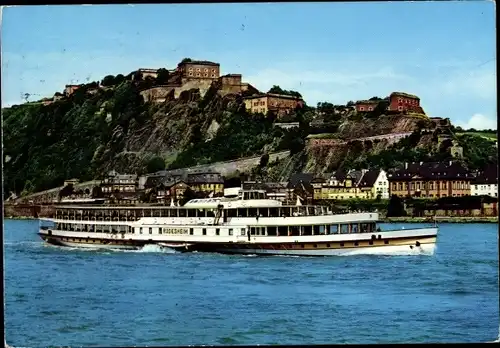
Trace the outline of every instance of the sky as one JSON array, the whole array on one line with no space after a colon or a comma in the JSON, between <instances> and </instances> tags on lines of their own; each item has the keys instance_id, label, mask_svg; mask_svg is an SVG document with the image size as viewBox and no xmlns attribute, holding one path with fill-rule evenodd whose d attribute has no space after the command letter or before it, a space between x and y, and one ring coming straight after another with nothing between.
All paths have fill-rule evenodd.
<instances>
[{"instance_id":1,"label":"sky","mask_svg":"<svg viewBox=\"0 0 500 348\"><path fill-rule=\"evenodd\" d=\"M3 8L1 28L2 70L2 107L21 103L25 100L34 101L61 92L66 84L96 81L107 75L126 74L139 68L174 68L183 57L220 62L221 74L241 73L244 80L264 92L274 85L299 91L309 106L325 101L338 104L379 96L384 97L396 90L418 95L425 112L431 117L447 117L457 126L480 129L496 129L496 39L494 3L490 1L426 2L368 2L169 4L113 5L25 6Z\"/></svg>"}]
</instances>

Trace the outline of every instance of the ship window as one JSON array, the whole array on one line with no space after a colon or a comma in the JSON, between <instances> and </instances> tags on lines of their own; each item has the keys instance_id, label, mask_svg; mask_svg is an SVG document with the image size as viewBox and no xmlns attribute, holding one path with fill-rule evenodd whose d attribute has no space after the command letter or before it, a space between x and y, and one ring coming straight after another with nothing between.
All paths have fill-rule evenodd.
<instances>
[{"instance_id":1,"label":"ship window","mask_svg":"<svg viewBox=\"0 0 500 348\"><path fill-rule=\"evenodd\" d=\"M159 234L162 234L163 228L159 228L158 231L159 229Z\"/></svg>"},{"instance_id":2,"label":"ship window","mask_svg":"<svg viewBox=\"0 0 500 348\"><path fill-rule=\"evenodd\" d=\"M187 216L190 217L196 217L196 210L194 209L188 209L187 212Z\"/></svg>"},{"instance_id":3,"label":"ship window","mask_svg":"<svg viewBox=\"0 0 500 348\"><path fill-rule=\"evenodd\" d=\"M304 248L305 247L304 244L301 244L301 248Z\"/></svg>"},{"instance_id":4,"label":"ship window","mask_svg":"<svg viewBox=\"0 0 500 348\"><path fill-rule=\"evenodd\" d=\"M341 234L345 234L349 233L349 225L347 224L341 224L340 227L340 232Z\"/></svg>"},{"instance_id":5,"label":"ship window","mask_svg":"<svg viewBox=\"0 0 500 348\"><path fill-rule=\"evenodd\" d=\"M338 233L338 225L330 225L329 228L329 234L334 234Z\"/></svg>"},{"instance_id":6,"label":"ship window","mask_svg":"<svg viewBox=\"0 0 500 348\"><path fill-rule=\"evenodd\" d=\"M313 227L309 225L305 225L304 227L303 225L303 235L312 235L312 233Z\"/></svg>"},{"instance_id":7,"label":"ship window","mask_svg":"<svg viewBox=\"0 0 500 348\"><path fill-rule=\"evenodd\" d=\"M270 214L268 215L271 217L278 217L279 215L279 209L277 208L270 208L269 211Z\"/></svg>"},{"instance_id":8,"label":"ship window","mask_svg":"<svg viewBox=\"0 0 500 348\"><path fill-rule=\"evenodd\" d=\"M178 210L179 214L179 217L186 217L186 209L180 209Z\"/></svg>"},{"instance_id":9,"label":"ship window","mask_svg":"<svg viewBox=\"0 0 500 348\"><path fill-rule=\"evenodd\" d=\"M369 245L373 245L373 241L371 239L369 242Z\"/></svg>"},{"instance_id":10,"label":"ship window","mask_svg":"<svg viewBox=\"0 0 500 348\"><path fill-rule=\"evenodd\" d=\"M385 244L389 244L389 240L385 240L384 243Z\"/></svg>"},{"instance_id":11,"label":"ship window","mask_svg":"<svg viewBox=\"0 0 500 348\"><path fill-rule=\"evenodd\" d=\"M143 227L139 228L139 233L142 234L143 232L143 228L141 228Z\"/></svg>"},{"instance_id":12,"label":"ship window","mask_svg":"<svg viewBox=\"0 0 500 348\"><path fill-rule=\"evenodd\" d=\"M211 210L206 211L207 215L206 213L207 217L215 217L215 213Z\"/></svg>"},{"instance_id":13,"label":"ship window","mask_svg":"<svg viewBox=\"0 0 500 348\"><path fill-rule=\"evenodd\" d=\"M215 231L216 236L217 235L220 235L220 230L218 227Z\"/></svg>"},{"instance_id":14,"label":"ship window","mask_svg":"<svg viewBox=\"0 0 500 348\"><path fill-rule=\"evenodd\" d=\"M149 234L152 234L152 228L150 226L149 230Z\"/></svg>"},{"instance_id":15,"label":"ship window","mask_svg":"<svg viewBox=\"0 0 500 348\"><path fill-rule=\"evenodd\" d=\"M267 229L267 235L270 236L276 236L277 234L277 227L275 226L268 226Z\"/></svg>"},{"instance_id":16,"label":"ship window","mask_svg":"<svg viewBox=\"0 0 500 348\"><path fill-rule=\"evenodd\" d=\"M240 233L243 237L245 234L245 228L241 228Z\"/></svg>"},{"instance_id":17,"label":"ship window","mask_svg":"<svg viewBox=\"0 0 500 348\"><path fill-rule=\"evenodd\" d=\"M298 236L300 235L300 227L298 226L290 226L289 229L290 232L289 235Z\"/></svg>"},{"instance_id":18,"label":"ship window","mask_svg":"<svg viewBox=\"0 0 500 348\"><path fill-rule=\"evenodd\" d=\"M340 243L340 246L343 247L344 247L344 243Z\"/></svg>"},{"instance_id":19,"label":"ship window","mask_svg":"<svg viewBox=\"0 0 500 348\"><path fill-rule=\"evenodd\" d=\"M360 244L357 242L358 241L354 242L354 246L358 246Z\"/></svg>"},{"instance_id":20,"label":"ship window","mask_svg":"<svg viewBox=\"0 0 500 348\"><path fill-rule=\"evenodd\" d=\"M313 247L316 248L317 248L317 244L314 244Z\"/></svg>"},{"instance_id":21,"label":"ship window","mask_svg":"<svg viewBox=\"0 0 500 348\"><path fill-rule=\"evenodd\" d=\"M192 228L190 228L190 235L193 235L194 233L194 229Z\"/></svg>"},{"instance_id":22,"label":"ship window","mask_svg":"<svg viewBox=\"0 0 500 348\"><path fill-rule=\"evenodd\" d=\"M231 237L233 234L233 229L229 229L228 233Z\"/></svg>"},{"instance_id":23,"label":"ship window","mask_svg":"<svg viewBox=\"0 0 500 348\"><path fill-rule=\"evenodd\" d=\"M330 248L330 244L328 242L326 245L327 248Z\"/></svg>"},{"instance_id":24,"label":"ship window","mask_svg":"<svg viewBox=\"0 0 500 348\"><path fill-rule=\"evenodd\" d=\"M351 224L351 233L357 233L359 232L359 228L358 224Z\"/></svg>"},{"instance_id":25,"label":"ship window","mask_svg":"<svg viewBox=\"0 0 500 348\"><path fill-rule=\"evenodd\" d=\"M315 225L313 226L314 234L315 235L319 235L320 233L320 225Z\"/></svg>"},{"instance_id":26,"label":"ship window","mask_svg":"<svg viewBox=\"0 0 500 348\"><path fill-rule=\"evenodd\" d=\"M278 232L279 236L286 236L288 233L288 227L286 226L278 226Z\"/></svg>"},{"instance_id":27,"label":"ship window","mask_svg":"<svg viewBox=\"0 0 500 348\"><path fill-rule=\"evenodd\" d=\"M261 208L257 210L259 211L258 212L259 216L266 217L270 216L269 215L269 209L267 208Z\"/></svg>"},{"instance_id":28,"label":"ship window","mask_svg":"<svg viewBox=\"0 0 500 348\"><path fill-rule=\"evenodd\" d=\"M370 227L370 225L366 223L362 223L364 224L361 224L361 230L360 228L361 233L371 232Z\"/></svg>"},{"instance_id":29,"label":"ship window","mask_svg":"<svg viewBox=\"0 0 500 348\"><path fill-rule=\"evenodd\" d=\"M229 217L234 217L238 216L236 214L236 209L227 209L226 212L226 216Z\"/></svg>"},{"instance_id":30,"label":"ship window","mask_svg":"<svg viewBox=\"0 0 500 348\"><path fill-rule=\"evenodd\" d=\"M256 217L257 215L257 209L255 208L252 208L248 209L248 213L249 215L247 216L252 217Z\"/></svg>"},{"instance_id":31,"label":"ship window","mask_svg":"<svg viewBox=\"0 0 500 348\"><path fill-rule=\"evenodd\" d=\"M251 235L255 235L256 233L256 228L255 227L251 227L250 229L250 233Z\"/></svg>"},{"instance_id":32,"label":"ship window","mask_svg":"<svg viewBox=\"0 0 500 348\"><path fill-rule=\"evenodd\" d=\"M203 228L202 230L202 234L205 235L207 234L206 229L207 228Z\"/></svg>"}]
</instances>

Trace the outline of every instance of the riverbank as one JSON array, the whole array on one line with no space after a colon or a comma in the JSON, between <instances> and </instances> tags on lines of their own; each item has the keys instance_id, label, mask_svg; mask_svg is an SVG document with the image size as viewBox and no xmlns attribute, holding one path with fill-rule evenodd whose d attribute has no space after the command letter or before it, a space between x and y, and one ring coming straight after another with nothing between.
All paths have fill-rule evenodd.
<instances>
[{"instance_id":1,"label":"riverbank","mask_svg":"<svg viewBox=\"0 0 500 348\"><path fill-rule=\"evenodd\" d=\"M4 216L4 219L7 220L37 220L39 219L32 216Z\"/></svg>"},{"instance_id":2,"label":"riverbank","mask_svg":"<svg viewBox=\"0 0 500 348\"><path fill-rule=\"evenodd\" d=\"M498 223L498 217L436 217L435 221L438 223ZM435 218L423 217L388 217L380 219L382 222L387 223L433 223Z\"/></svg>"}]
</instances>

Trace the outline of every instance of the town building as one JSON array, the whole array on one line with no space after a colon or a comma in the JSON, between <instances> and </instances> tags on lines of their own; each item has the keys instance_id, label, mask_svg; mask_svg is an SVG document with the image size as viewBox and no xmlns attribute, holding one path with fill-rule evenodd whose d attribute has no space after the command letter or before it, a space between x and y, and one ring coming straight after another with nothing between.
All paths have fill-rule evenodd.
<instances>
[{"instance_id":1,"label":"town building","mask_svg":"<svg viewBox=\"0 0 500 348\"><path fill-rule=\"evenodd\" d=\"M404 168L398 169L388 174L388 180L390 184L390 194L402 197L416 197L429 198L452 197L458 197L470 195L470 183L473 177L464 166L458 162L450 161L448 162L410 163L406 163Z\"/></svg>"},{"instance_id":2,"label":"town building","mask_svg":"<svg viewBox=\"0 0 500 348\"><path fill-rule=\"evenodd\" d=\"M361 195L368 199L376 199L378 196L382 199L389 199L389 183L387 178L387 174L384 170L378 169L372 169L370 170L365 170L363 175L358 185L360 190Z\"/></svg>"},{"instance_id":3,"label":"town building","mask_svg":"<svg viewBox=\"0 0 500 348\"><path fill-rule=\"evenodd\" d=\"M475 177L471 181L471 196L480 196L484 195L492 197L498 197L498 168L494 165L489 165L483 170L477 173Z\"/></svg>"},{"instance_id":4,"label":"town building","mask_svg":"<svg viewBox=\"0 0 500 348\"><path fill-rule=\"evenodd\" d=\"M389 97L389 110L393 111L406 112L411 112L425 114L423 110L420 105L420 99L418 96L406 93L400 92L392 92Z\"/></svg>"},{"instance_id":5,"label":"town building","mask_svg":"<svg viewBox=\"0 0 500 348\"><path fill-rule=\"evenodd\" d=\"M316 177L310 173L294 173L290 178L287 184L287 194L286 201L289 203L296 204L297 199L303 204L312 204L314 196L314 190L311 181Z\"/></svg>"},{"instance_id":6,"label":"town building","mask_svg":"<svg viewBox=\"0 0 500 348\"><path fill-rule=\"evenodd\" d=\"M193 79L218 79L220 75L220 64L208 61L203 61L185 60L178 64L177 70L182 78Z\"/></svg>"},{"instance_id":7,"label":"town building","mask_svg":"<svg viewBox=\"0 0 500 348\"><path fill-rule=\"evenodd\" d=\"M224 192L224 180L223 176L219 173L209 172L202 172L198 173L188 173L186 182L191 188L194 192L199 193L206 195L218 196L222 196Z\"/></svg>"},{"instance_id":8,"label":"town building","mask_svg":"<svg viewBox=\"0 0 500 348\"><path fill-rule=\"evenodd\" d=\"M137 186L137 175L133 174L120 174L113 170L108 173L106 177L102 181L101 186L102 192L106 194L109 193L129 192L133 193L136 192Z\"/></svg>"},{"instance_id":9,"label":"town building","mask_svg":"<svg viewBox=\"0 0 500 348\"><path fill-rule=\"evenodd\" d=\"M287 202L287 192L288 194L287 186L288 182L271 182L249 181L243 181L241 187L242 189L247 190L266 190L266 198L277 200L283 202Z\"/></svg>"},{"instance_id":10,"label":"town building","mask_svg":"<svg viewBox=\"0 0 500 348\"><path fill-rule=\"evenodd\" d=\"M376 100L360 100L362 101L357 101L355 104L355 108L357 112L368 112L373 111L380 101Z\"/></svg>"},{"instance_id":11,"label":"town building","mask_svg":"<svg viewBox=\"0 0 500 348\"><path fill-rule=\"evenodd\" d=\"M83 86L82 84L78 85L66 85L64 90L63 93L66 97L68 97L74 93L75 91Z\"/></svg>"},{"instance_id":12,"label":"town building","mask_svg":"<svg viewBox=\"0 0 500 348\"><path fill-rule=\"evenodd\" d=\"M365 171L354 170L350 170L346 172L343 170L337 170L330 178L327 185L323 185L321 195L322 199L337 200L342 200L358 198L366 198L366 194L361 195L361 192L358 185Z\"/></svg>"},{"instance_id":13,"label":"town building","mask_svg":"<svg viewBox=\"0 0 500 348\"><path fill-rule=\"evenodd\" d=\"M250 84L242 81L242 74L227 74L219 77L220 89L219 94L224 95L232 93L233 94L237 94L241 93L246 92L251 95L261 93L257 89Z\"/></svg>"},{"instance_id":14,"label":"town building","mask_svg":"<svg viewBox=\"0 0 500 348\"><path fill-rule=\"evenodd\" d=\"M433 123L437 129L448 129L451 127L451 123L449 118L435 117L430 117L430 119Z\"/></svg>"},{"instance_id":15,"label":"town building","mask_svg":"<svg viewBox=\"0 0 500 348\"><path fill-rule=\"evenodd\" d=\"M182 180L179 180L175 178L165 178L156 188L157 195L156 198L157 202L169 205L173 202L178 205L179 200L183 199L186 191L190 188L188 184Z\"/></svg>"},{"instance_id":16,"label":"town building","mask_svg":"<svg viewBox=\"0 0 500 348\"><path fill-rule=\"evenodd\" d=\"M69 179L64 181L64 186L68 186L70 185L74 186L79 183L79 179L73 178L74 179Z\"/></svg>"},{"instance_id":17,"label":"town building","mask_svg":"<svg viewBox=\"0 0 500 348\"><path fill-rule=\"evenodd\" d=\"M54 99L52 98L43 98L42 100L41 98L41 103L45 106L52 104L54 101Z\"/></svg>"},{"instance_id":18,"label":"town building","mask_svg":"<svg viewBox=\"0 0 500 348\"><path fill-rule=\"evenodd\" d=\"M157 78L159 69L143 68L141 68L136 71L133 72L133 78L136 79L137 73L140 73L141 79L146 79L147 77L151 77L155 79Z\"/></svg>"},{"instance_id":19,"label":"town building","mask_svg":"<svg viewBox=\"0 0 500 348\"><path fill-rule=\"evenodd\" d=\"M261 113L266 114L270 111L275 112L278 117L288 114L294 110L298 107L303 107L304 103L303 99L298 97L287 95L268 93L264 94L259 94L247 97L244 98L245 106L248 112L255 113Z\"/></svg>"},{"instance_id":20,"label":"town building","mask_svg":"<svg viewBox=\"0 0 500 348\"><path fill-rule=\"evenodd\" d=\"M299 122L291 122L287 123L283 122L277 122L273 124L273 127L278 127L284 129L288 129L299 128L300 124Z\"/></svg>"}]
</instances>

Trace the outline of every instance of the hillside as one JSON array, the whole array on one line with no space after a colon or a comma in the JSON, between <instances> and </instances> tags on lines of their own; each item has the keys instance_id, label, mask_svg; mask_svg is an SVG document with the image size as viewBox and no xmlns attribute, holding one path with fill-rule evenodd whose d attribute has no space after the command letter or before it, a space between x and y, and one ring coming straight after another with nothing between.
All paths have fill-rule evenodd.
<instances>
[{"instance_id":1,"label":"hillside","mask_svg":"<svg viewBox=\"0 0 500 348\"><path fill-rule=\"evenodd\" d=\"M401 142L394 144L395 140L383 139L352 141L356 139L390 133L399 134L433 127L428 118L417 115L384 115L380 110L364 114L356 113L353 108L342 105L336 106L326 103L319 104L316 108L305 106L286 116L281 122L299 121L300 127L286 130L275 126L276 115L250 114L246 111L242 95L219 93L221 86L214 82L202 97L197 88L183 91L176 100L172 94L162 103L145 102L140 93L144 88L143 82L119 75L116 79L106 77L106 87L96 89L97 82L83 86L67 97L46 105L37 102L2 109L4 124L4 193L26 194L59 186L67 179L75 177L83 181L100 178L112 168L119 172L142 174L168 168L178 168L289 149L292 154L289 158L260 168L257 172L271 179L286 179L295 171L328 172L339 167L391 166L406 161L448 158L451 141L442 145L435 130L423 135L418 132ZM464 155L478 165L497 153L483 138L463 136L459 139L464 146ZM316 145L308 138L315 135L320 138L336 138L340 143L333 145Z\"/></svg>"}]
</instances>

